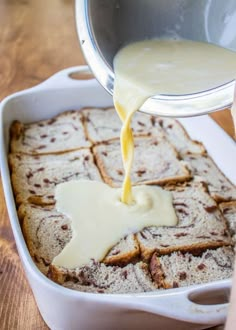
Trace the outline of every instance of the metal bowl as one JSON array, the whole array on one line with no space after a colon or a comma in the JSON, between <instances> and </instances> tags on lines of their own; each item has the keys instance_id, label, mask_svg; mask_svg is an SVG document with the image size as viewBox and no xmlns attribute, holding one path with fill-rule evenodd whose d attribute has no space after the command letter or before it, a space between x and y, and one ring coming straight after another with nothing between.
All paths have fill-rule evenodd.
<instances>
[{"instance_id":1,"label":"metal bowl","mask_svg":"<svg viewBox=\"0 0 236 330\"><path fill-rule=\"evenodd\" d=\"M236 51L236 4L234 0L221 1L217 0L134 0L76 0L76 17L77 29L82 50L89 65L97 79L108 92L112 95L114 83L113 59L118 50L123 46L131 42L145 39L162 37L171 38L180 38L213 43ZM234 81L230 81L225 84L209 90L198 93L174 96L170 95L158 95L147 100L140 110L145 112L167 116L184 117L204 114L231 106L233 101Z\"/></svg>"}]
</instances>

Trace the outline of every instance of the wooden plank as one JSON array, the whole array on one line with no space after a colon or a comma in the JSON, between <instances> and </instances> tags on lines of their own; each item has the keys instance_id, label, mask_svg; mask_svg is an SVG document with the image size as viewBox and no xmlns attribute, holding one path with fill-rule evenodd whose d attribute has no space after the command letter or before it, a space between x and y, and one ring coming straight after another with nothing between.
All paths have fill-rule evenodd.
<instances>
[{"instance_id":1,"label":"wooden plank","mask_svg":"<svg viewBox=\"0 0 236 330\"><path fill-rule=\"evenodd\" d=\"M227 109L225 110L216 112L212 114L211 115L212 118L232 137L235 137L234 127L232 117L229 109Z\"/></svg>"}]
</instances>

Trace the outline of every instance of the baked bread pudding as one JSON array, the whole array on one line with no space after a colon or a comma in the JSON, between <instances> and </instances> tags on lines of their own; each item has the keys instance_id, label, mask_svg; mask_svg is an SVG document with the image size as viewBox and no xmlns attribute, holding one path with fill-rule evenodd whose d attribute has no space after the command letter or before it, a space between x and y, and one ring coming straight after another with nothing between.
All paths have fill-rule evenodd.
<instances>
[{"instance_id":1,"label":"baked bread pudding","mask_svg":"<svg viewBox=\"0 0 236 330\"><path fill-rule=\"evenodd\" d=\"M133 185L147 184L161 186L172 194L174 207L178 220L178 225L167 227L148 227L137 233L126 236L109 249L104 259L100 262L92 260L85 266L69 269L53 265L53 260L72 238L71 221L67 216L57 211L55 204L55 187L62 182L84 179L102 181L113 187L121 187L124 175L119 140L121 124L114 108L107 109L83 109L79 111L68 111L48 120L26 124L16 121L12 123L10 131L10 146L9 161L13 189L24 236L31 256L40 271L54 281L68 288L92 293L134 293L179 287L228 278L232 276L234 257L234 245L236 241L236 188L220 171L201 143L191 140L181 124L175 119L155 117L138 112L133 117L132 126L135 142L135 154L131 177Z\"/></svg>"}]
</instances>

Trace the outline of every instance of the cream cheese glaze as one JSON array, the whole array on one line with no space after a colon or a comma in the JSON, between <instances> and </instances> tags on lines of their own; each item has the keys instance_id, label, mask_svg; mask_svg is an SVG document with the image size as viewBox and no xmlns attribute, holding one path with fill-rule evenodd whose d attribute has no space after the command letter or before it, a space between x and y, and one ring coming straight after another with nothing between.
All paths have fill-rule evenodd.
<instances>
[{"instance_id":1,"label":"cream cheese glaze","mask_svg":"<svg viewBox=\"0 0 236 330\"><path fill-rule=\"evenodd\" d=\"M177 221L170 193L154 186L137 186L132 189L130 174L133 160L134 148L132 131L130 127L132 116L150 96L158 94L184 94L197 92L214 87L234 79L236 75L236 53L210 44L181 40L147 40L128 45L119 51L114 60L115 81L114 92L114 103L119 116L123 123L121 134L121 144L122 154L125 171L125 177L122 189L112 188L100 182L84 181L73 181L61 184L56 187L56 193L57 209L68 216L72 222L73 237L63 250L53 261L54 265L72 268L87 264L92 258L100 262L109 250L113 246L122 238L128 234L137 232L148 226L171 226L176 225ZM233 106L232 114L236 111Z\"/></svg>"},{"instance_id":2,"label":"cream cheese glaze","mask_svg":"<svg viewBox=\"0 0 236 330\"><path fill-rule=\"evenodd\" d=\"M172 226L176 224L177 220L172 204L172 197L170 192L164 191L160 187L142 186L137 186L133 188L133 195L134 203L130 205L125 204L120 201L121 189L114 189L101 182L81 180L82 181L71 181L58 185L56 191L57 209L68 216L71 220L73 236L71 240L65 247L59 255L54 258L53 263L55 265L72 268L87 264L91 259L102 260L112 246L128 234L138 232L146 226Z\"/></svg>"}]
</instances>

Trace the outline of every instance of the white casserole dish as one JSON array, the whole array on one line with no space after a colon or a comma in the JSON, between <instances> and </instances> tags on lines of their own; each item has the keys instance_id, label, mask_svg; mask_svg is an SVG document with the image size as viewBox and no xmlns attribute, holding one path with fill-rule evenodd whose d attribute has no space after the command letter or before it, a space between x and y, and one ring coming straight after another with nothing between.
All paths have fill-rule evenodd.
<instances>
[{"instance_id":1,"label":"white casserole dish","mask_svg":"<svg viewBox=\"0 0 236 330\"><path fill-rule=\"evenodd\" d=\"M37 86L14 94L3 100L0 106L0 132L1 172L6 202L13 232L21 260L41 314L50 329L62 330L113 329L173 329L177 330L192 329L202 329L224 323L226 317L228 304L226 303L231 285L231 280L216 281L212 283L168 290L141 294L97 294L77 292L57 285L40 273L30 256L22 234L16 210L11 184L7 158L9 138L9 126L13 120L19 119L23 122L30 122L44 119L54 116L60 112L72 109L78 109L86 106L107 107L112 105L112 99L95 80L77 80L70 78L70 73L83 73L88 71L88 67L75 67L61 71ZM216 123L207 116L181 119L190 136L203 142L213 158L221 169L229 178L232 182L236 183L236 173L234 168L236 161L235 143Z\"/></svg>"}]
</instances>

